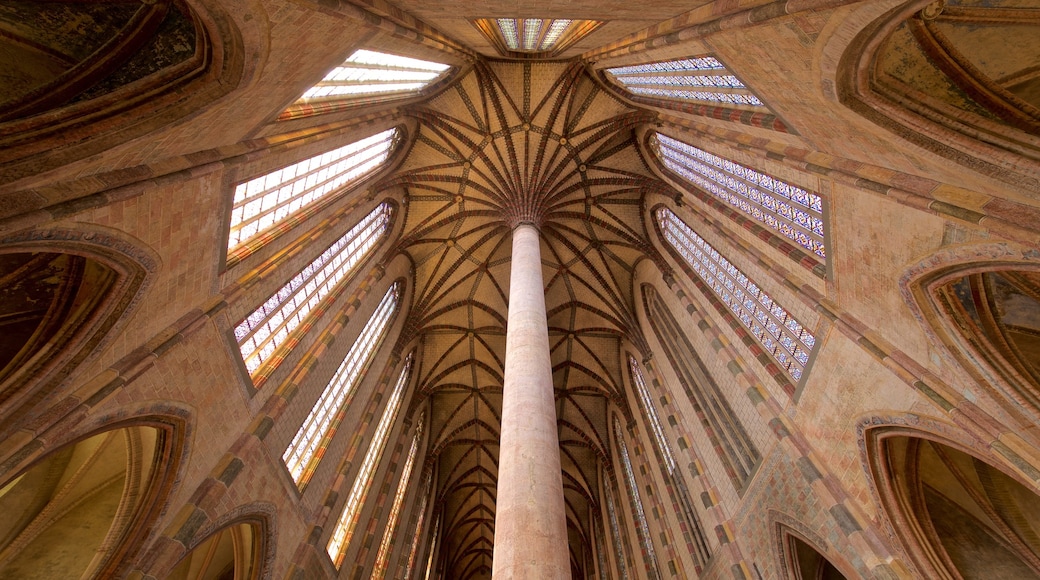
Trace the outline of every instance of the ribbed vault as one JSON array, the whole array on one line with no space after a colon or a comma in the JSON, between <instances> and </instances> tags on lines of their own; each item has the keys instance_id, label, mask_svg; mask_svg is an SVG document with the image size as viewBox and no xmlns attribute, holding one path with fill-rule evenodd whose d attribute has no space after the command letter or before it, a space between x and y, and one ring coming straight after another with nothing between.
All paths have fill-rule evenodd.
<instances>
[{"instance_id":1,"label":"ribbed vault","mask_svg":"<svg viewBox=\"0 0 1040 580\"><path fill-rule=\"evenodd\" d=\"M631 108L599 88L578 63L481 63L435 99L409 110L421 123L405 162L379 186L406 191L406 223L398 248L410 256L415 266L415 298L402 342L417 338L421 354L418 393L413 405L432 403L431 440L426 461L437 469L436 504L442 511L442 543L438 554L448 578L489 578L492 557L512 227L521 222L533 222L541 229L543 269L572 562L576 576L587 567L590 555L590 513L599 505L598 470L609 461L607 408L612 402L630 417L623 394L623 340L642 346L631 283L636 264L644 257L660 260L648 239L641 203L645 191L665 188L652 175L636 144L634 127L654 121L651 113Z\"/></svg>"}]
</instances>

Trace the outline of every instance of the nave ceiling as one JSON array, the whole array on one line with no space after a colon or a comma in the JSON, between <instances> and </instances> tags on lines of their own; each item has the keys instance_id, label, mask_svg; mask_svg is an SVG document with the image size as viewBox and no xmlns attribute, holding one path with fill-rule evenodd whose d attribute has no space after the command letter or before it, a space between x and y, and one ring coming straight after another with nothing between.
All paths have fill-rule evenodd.
<instances>
[{"instance_id":1,"label":"nave ceiling","mask_svg":"<svg viewBox=\"0 0 1040 580\"><path fill-rule=\"evenodd\" d=\"M653 121L653 114L629 107L602 89L578 63L481 63L433 100L408 109L421 122L403 164L374 187L406 191L406 222L396 248L410 256L415 268L415 295L400 345L416 340L422 357L413 405L432 404L427 466L436 469L437 500L443 505L446 568L461 576L491 566L512 228L522 222L538 223L542 236L542 263L572 558L582 558L582 545L591 542L590 515L601 502L597 481L600 469L610 469L608 407L612 402L631 416L624 390L625 344L642 345L633 290L634 268L644 257L664 263L649 241L642 202L645 191L660 191L666 186L654 177L637 145L635 128Z\"/></svg>"}]
</instances>

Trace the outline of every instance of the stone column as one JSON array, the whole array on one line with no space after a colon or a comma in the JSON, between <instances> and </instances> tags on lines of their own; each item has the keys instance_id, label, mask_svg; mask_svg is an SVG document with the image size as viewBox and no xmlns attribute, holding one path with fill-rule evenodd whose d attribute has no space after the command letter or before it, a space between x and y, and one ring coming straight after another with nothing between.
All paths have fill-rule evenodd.
<instances>
[{"instance_id":1,"label":"stone column","mask_svg":"<svg viewBox=\"0 0 1040 580\"><path fill-rule=\"evenodd\" d=\"M569 550L547 325L538 231L532 224L520 224L513 232L502 416L493 562L493 579L498 580L550 580L570 578Z\"/></svg>"}]
</instances>

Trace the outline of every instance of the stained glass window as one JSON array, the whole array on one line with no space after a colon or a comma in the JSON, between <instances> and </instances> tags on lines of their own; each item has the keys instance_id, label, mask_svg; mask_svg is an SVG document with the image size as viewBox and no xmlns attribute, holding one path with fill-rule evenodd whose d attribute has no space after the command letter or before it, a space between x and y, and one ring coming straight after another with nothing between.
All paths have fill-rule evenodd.
<instances>
[{"instance_id":1,"label":"stained glass window","mask_svg":"<svg viewBox=\"0 0 1040 580\"><path fill-rule=\"evenodd\" d=\"M629 362L632 380L636 387L636 391L645 410L650 426L658 447L665 460L668 471L674 471L676 463L663 429L660 423L656 408L648 391L638 363L634 357L629 356Z\"/></svg>"},{"instance_id":2,"label":"stained glass window","mask_svg":"<svg viewBox=\"0 0 1040 580\"><path fill-rule=\"evenodd\" d=\"M395 421L410 374L412 358L409 354L371 440L368 450L348 495L342 512L333 529L333 533L327 546L327 552L337 568L341 566L358 521L360 513L372 484L376 469Z\"/></svg>"},{"instance_id":3,"label":"stained glass window","mask_svg":"<svg viewBox=\"0 0 1040 580\"><path fill-rule=\"evenodd\" d=\"M414 528L414 532L408 558L405 564L405 568L403 578L412 578L412 574L418 553L419 545L424 527L426 513L429 499L432 492L432 472L427 472L422 487L420 503L416 509L416 522Z\"/></svg>"},{"instance_id":4,"label":"stained glass window","mask_svg":"<svg viewBox=\"0 0 1040 580\"><path fill-rule=\"evenodd\" d=\"M655 139L660 157L664 165L688 181L767 226L821 258L826 258L822 209L822 198L818 195L658 133Z\"/></svg>"},{"instance_id":5,"label":"stained glass window","mask_svg":"<svg viewBox=\"0 0 1040 580\"><path fill-rule=\"evenodd\" d=\"M235 327L234 333L247 369L253 375L274 354L278 347L284 344L298 326L316 306L370 254L389 227L392 209L388 203L383 203L341 237Z\"/></svg>"},{"instance_id":6,"label":"stained glass window","mask_svg":"<svg viewBox=\"0 0 1040 580\"><path fill-rule=\"evenodd\" d=\"M656 215L666 241L672 246L759 341L767 352L797 381L802 377L815 341L815 336L763 290L732 264L667 208L660 208Z\"/></svg>"},{"instance_id":7,"label":"stained glass window","mask_svg":"<svg viewBox=\"0 0 1040 580\"><path fill-rule=\"evenodd\" d=\"M546 53L555 54L564 50L600 26L603 22L590 20L523 18L498 18L496 19L479 19L474 21L474 25L479 29L504 53L516 52L523 53Z\"/></svg>"},{"instance_id":8,"label":"stained glass window","mask_svg":"<svg viewBox=\"0 0 1040 580\"><path fill-rule=\"evenodd\" d=\"M629 362L632 379L661 456L665 467L665 475L671 483L679 502L678 516L685 519L691 535L688 539L692 548L691 551L697 565L702 568L711 556L700 518L695 512L683 474L678 468L658 415L657 410L646 384L638 362L630 355Z\"/></svg>"},{"instance_id":9,"label":"stained glass window","mask_svg":"<svg viewBox=\"0 0 1040 580\"><path fill-rule=\"evenodd\" d=\"M251 238L266 231L295 213L369 174L386 161L398 138L399 131L395 128L305 160L239 184L235 188L228 243L229 252Z\"/></svg>"},{"instance_id":10,"label":"stained glass window","mask_svg":"<svg viewBox=\"0 0 1040 580\"><path fill-rule=\"evenodd\" d=\"M429 550L425 571L423 578L426 580L433 578L433 570L436 553L435 551L441 524L441 518L439 514L430 535Z\"/></svg>"},{"instance_id":11,"label":"stained glass window","mask_svg":"<svg viewBox=\"0 0 1040 580\"><path fill-rule=\"evenodd\" d=\"M621 535L621 531L612 495L609 490L605 495L607 510L612 532L612 536L614 545L614 550L619 571L622 580L628 580L628 575L627 568L625 564L624 552Z\"/></svg>"},{"instance_id":12,"label":"stained glass window","mask_svg":"<svg viewBox=\"0 0 1040 580\"><path fill-rule=\"evenodd\" d=\"M400 475L399 481L391 507L388 520L373 569L373 577L380 578L385 577L390 555L390 551L400 513L408 487L409 481L421 440L423 424L423 416L420 416L414 436L403 468Z\"/></svg>"},{"instance_id":13,"label":"stained glass window","mask_svg":"<svg viewBox=\"0 0 1040 580\"><path fill-rule=\"evenodd\" d=\"M652 578L659 578L658 564L642 503L640 498L637 484L624 439L623 429L618 419L614 416L614 432L617 443L634 517L636 521L638 534L642 545L644 561L647 567L648 572Z\"/></svg>"},{"instance_id":14,"label":"stained glass window","mask_svg":"<svg viewBox=\"0 0 1040 580\"><path fill-rule=\"evenodd\" d=\"M611 68L606 69L607 75L629 92L634 94L710 104L725 104L764 108L763 102L716 58L707 56L669 61Z\"/></svg>"},{"instance_id":15,"label":"stained glass window","mask_svg":"<svg viewBox=\"0 0 1040 580\"><path fill-rule=\"evenodd\" d=\"M361 49L356 51L342 64L333 69L318 83L306 91L299 102L315 99L322 99L371 95L393 95L414 93L443 76L450 69L450 65Z\"/></svg>"},{"instance_id":16,"label":"stained glass window","mask_svg":"<svg viewBox=\"0 0 1040 580\"><path fill-rule=\"evenodd\" d=\"M301 488L313 472L321 458L317 452L333 434L333 419L342 407L348 403L374 357L378 347L388 331L398 305L403 285L398 281L388 290L319 398L282 456L285 463L294 480ZM394 393L398 398L407 374L403 372ZM397 411L393 394L386 409ZM384 432L388 427L380 422L380 427ZM377 429L377 436L383 432ZM405 371L410 367L406 364Z\"/></svg>"}]
</instances>

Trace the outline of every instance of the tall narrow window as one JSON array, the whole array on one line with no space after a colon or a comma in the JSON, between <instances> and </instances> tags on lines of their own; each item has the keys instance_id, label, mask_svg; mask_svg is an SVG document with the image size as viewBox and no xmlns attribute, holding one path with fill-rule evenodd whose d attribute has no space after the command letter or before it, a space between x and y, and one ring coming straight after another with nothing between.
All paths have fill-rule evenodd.
<instances>
[{"instance_id":1,"label":"tall narrow window","mask_svg":"<svg viewBox=\"0 0 1040 580\"><path fill-rule=\"evenodd\" d=\"M481 18L472 22L501 53L507 56L551 56L556 55L570 47L603 24L603 21L585 20L526 18Z\"/></svg>"},{"instance_id":2,"label":"tall narrow window","mask_svg":"<svg viewBox=\"0 0 1040 580\"><path fill-rule=\"evenodd\" d=\"M443 76L451 67L445 64L366 50L356 51L343 63L332 70L318 83L306 91L298 103L312 100L373 95L390 96L400 96L414 93Z\"/></svg>"},{"instance_id":3,"label":"tall narrow window","mask_svg":"<svg viewBox=\"0 0 1040 580\"><path fill-rule=\"evenodd\" d=\"M388 203L382 203L333 244L241 322L234 330L247 371L256 379L258 370L288 339L303 320L341 281L345 280L372 251L390 226L392 209Z\"/></svg>"},{"instance_id":4,"label":"tall narrow window","mask_svg":"<svg viewBox=\"0 0 1040 580\"><path fill-rule=\"evenodd\" d=\"M699 570L710 560L710 552L702 523L693 506L684 477L675 460L657 413L656 407L646 385L639 364L634 357L628 356L631 376L655 441L657 450L663 461L662 470L677 495L680 510L677 515L685 520L690 531L688 540L692 549L691 553Z\"/></svg>"},{"instance_id":5,"label":"tall narrow window","mask_svg":"<svg viewBox=\"0 0 1040 580\"><path fill-rule=\"evenodd\" d=\"M334 527L332 535L327 546L327 552L337 569L341 567L359 518L360 512L369 491L390 432L394 424L411 371L412 355L408 355L396 384L388 400L382 416L372 437L368 450L348 495L342 512Z\"/></svg>"},{"instance_id":6,"label":"tall narrow window","mask_svg":"<svg viewBox=\"0 0 1040 580\"><path fill-rule=\"evenodd\" d=\"M380 578L385 577L389 561L392 542L396 532L396 527L408 488L408 484L420 444L423 431L423 416L420 416L410 449L400 476L384 533L373 569L373 577Z\"/></svg>"},{"instance_id":7,"label":"tall narrow window","mask_svg":"<svg viewBox=\"0 0 1040 580\"><path fill-rule=\"evenodd\" d=\"M666 167L694 185L704 190L725 203L743 212L822 259L826 258L822 209L823 202L820 196L664 135L657 133L654 140L660 158Z\"/></svg>"},{"instance_id":8,"label":"tall narrow window","mask_svg":"<svg viewBox=\"0 0 1040 580\"><path fill-rule=\"evenodd\" d=\"M797 381L801 379L815 343L814 335L773 299L697 234L684 222L668 209L662 207L656 215L665 239L682 257L758 340L775 361Z\"/></svg>"},{"instance_id":9,"label":"tall narrow window","mask_svg":"<svg viewBox=\"0 0 1040 580\"><path fill-rule=\"evenodd\" d=\"M717 455L736 489L743 488L760 456L756 448L719 387L687 338L683 329L652 287L644 285L643 294L645 308L650 325L675 373Z\"/></svg>"},{"instance_id":10,"label":"tall narrow window","mask_svg":"<svg viewBox=\"0 0 1040 580\"><path fill-rule=\"evenodd\" d=\"M356 387L360 383L378 348L389 329L398 305L403 284L398 282L392 285L379 304L304 422L283 454L283 460L297 485L302 488L316 467L321 457L317 454L318 449L324 446L334 433L333 421L338 411L352 399ZM386 409L396 412L401 390L407 379L407 371L410 365L407 363ZM377 432L377 437L387 429L385 417Z\"/></svg>"},{"instance_id":11,"label":"tall narrow window","mask_svg":"<svg viewBox=\"0 0 1040 580\"><path fill-rule=\"evenodd\" d=\"M441 517L439 513L430 536L429 547L429 552L425 569L424 580L430 580L433 576L433 570L436 553L435 550L437 544L441 523Z\"/></svg>"},{"instance_id":12,"label":"tall narrow window","mask_svg":"<svg viewBox=\"0 0 1040 580\"><path fill-rule=\"evenodd\" d=\"M633 94L680 100L764 108L762 101L718 60L708 56L605 69L609 77Z\"/></svg>"},{"instance_id":13,"label":"tall narrow window","mask_svg":"<svg viewBox=\"0 0 1040 580\"><path fill-rule=\"evenodd\" d=\"M629 576L625 562L623 541L621 535L621 531L616 510L613 499L613 494L608 490L606 490L605 497L608 516L610 522L616 560L622 580L627 580Z\"/></svg>"},{"instance_id":14,"label":"tall narrow window","mask_svg":"<svg viewBox=\"0 0 1040 580\"><path fill-rule=\"evenodd\" d=\"M399 138L399 130L395 128L383 132L239 184L235 188L228 243L229 253L250 239L268 230L288 217L369 174L387 160Z\"/></svg>"},{"instance_id":15,"label":"tall narrow window","mask_svg":"<svg viewBox=\"0 0 1040 580\"><path fill-rule=\"evenodd\" d=\"M626 484L639 538L642 545L643 557L650 578L655 579L660 577L658 564L643 506L639 494L637 481L636 481L624 439L624 431L618 419L614 416L614 432L625 477Z\"/></svg>"},{"instance_id":16,"label":"tall narrow window","mask_svg":"<svg viewBox=\"0 0 1040 580\"><path fill-rule=\"evenodd\" d=\"M414 530L408 559L405 563L405 568L403 578L412 578L412 573L418 555L420 542L423 533L428 502L432 493L432 471L427 471L421 490L421 498L420 503L416 509L415 525L409 529Z\"/></svg>"}]
</instances>

